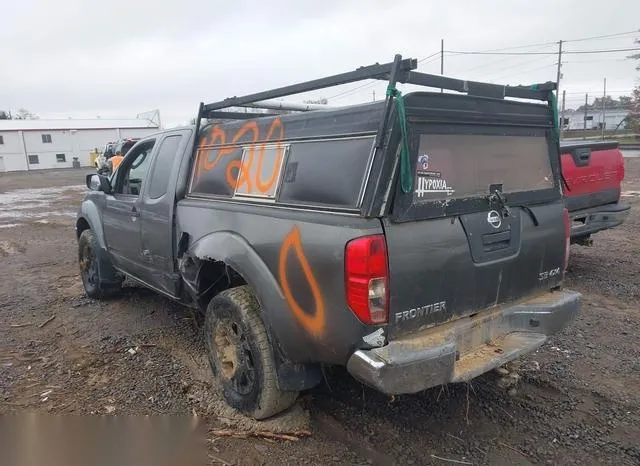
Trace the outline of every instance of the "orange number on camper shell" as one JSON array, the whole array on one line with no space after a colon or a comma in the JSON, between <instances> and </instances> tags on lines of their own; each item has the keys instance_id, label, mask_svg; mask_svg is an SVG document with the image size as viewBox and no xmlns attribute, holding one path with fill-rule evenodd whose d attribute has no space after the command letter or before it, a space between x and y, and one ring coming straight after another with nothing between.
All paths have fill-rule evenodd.
<instances>
[{"instance_id":1,"label":"orange number on camper shell","mask_svg":"<svg viewBox=\"0 0 640 466\"><path fill-rule=\"evenodd\" d=\"M282 160L284 149L283 151L282 141L284 138L284 128L280 119L276 118L271 125L266 137L267 142L271 139L276 128L279 128L279 137L277 140L277 155L270 178L264 183L262 182L261 175L263 160L265 155L266 143L262 144L258 158L257 169L255 179L256 186L260 192L264 194L272 188L277 178Z\"/></svg>"},{"instance_id":2,"label":"orange number on camper shell","mask_svg":"<svg viewBox=\"0 0 640 466\"><path fill-rule=\"evenodd\" d=\"M258 191L264 194L272 188L277 180L284 152L282 141L284 137L284 127L279 117L272 122L265 140L258 153L257 172L253 178L251 172L255 157L255 146L259 138L260 131L257 122L253 120L245 123L235 134L232 141L226 147L226 132L216 124L199 145L196 178L197 180L203 172L212 170L218 165L223 157L232 154L238 147L242 138L248 133L252 133L250 141L245 142L250 145L245 160L231 160L227 165L225 170L226 180L229 186L234 190L246 183L249 194L253 191L253 181ZM280 131L277 140L278 152L271 175L264 183L261 177L261 172L265 154L266 146L278 129ZM205 155L203 146L216 145L220 145L215 158L211 161L212 151Z\"/></svg>"},{"instance_id":3,"label":"orange number on camper shell","mask_svg":"<svg viewBox=\"0 0 640 466\"><path fill-rule=\"evenodd\" d=\"M325 327L325 311L323 299L317 282L302 249L301 238L299 227L295 226L286 236L281 247L279 258L279 271L280 283L287 301L294 315L299 322L308 332L316 337L320 336L324 333ZM315 306L315 310L314 314L310 314L304 311L295 299L292 293L287 276L288 254L291 249L293 249L301 267L306 280L310 287L313 295Z\"/></svg>"}]
</instances>

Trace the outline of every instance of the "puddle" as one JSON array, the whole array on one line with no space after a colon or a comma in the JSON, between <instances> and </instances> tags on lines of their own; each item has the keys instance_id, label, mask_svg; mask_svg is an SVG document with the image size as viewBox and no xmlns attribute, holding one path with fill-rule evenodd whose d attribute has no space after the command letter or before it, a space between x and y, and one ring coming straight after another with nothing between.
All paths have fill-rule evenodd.
<instances>
[{"instance_id":1,"label":"puddle","mask_svg":"<svg viewBox=\"0 0 640 466\"><path fill-rule=\"evenodd\" d=\"M12 228L25 224L14 222L18 220L35 220L42 223L48 219L75 218L76 210L56 209L61 200L69 201L87 189L85 185L72 185L68 186L27 189L19 189L0 194L0 228Z\"/></svg>"},{"instance_id":2,"label":"puddle","mask_svg":"<svg viewBox=\"0 0 640 466\"><path fill-rule=\"evenodd\" d=\"M640 191L624 191L621 193L621 197L633 197L640 196Z\"/></svg>"},{"instance_id":3,"label":"puddle","mask_svg":"<svg viewBox=\"0 0 640 466\"><path fill-rule=\"evenodd\" d=\"M16 254L23 253L25 252L25 248L12 241L0 241L0 256L6 256Z\"/></svg>"}]
</instances>

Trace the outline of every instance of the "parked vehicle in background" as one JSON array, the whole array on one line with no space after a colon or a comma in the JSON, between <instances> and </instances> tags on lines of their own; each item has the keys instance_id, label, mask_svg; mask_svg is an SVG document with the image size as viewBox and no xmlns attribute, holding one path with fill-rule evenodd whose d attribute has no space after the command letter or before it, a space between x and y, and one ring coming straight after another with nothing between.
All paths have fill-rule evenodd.
<instances>
[{"instance_id":1,"label":"parked vehicle in background","mask_svg":"<svg viewBox=\"0 0 640 466\"><path fill-rule=\"evenodd\" d=\"M561 143L561 160L565 200L571 219L571 242L589 246L592 242L591 235L600 231L618 226L623 223L629 214L630 205L620 202L621 184L624 178L624 159L617 142L566 141Z\"/></svg>"},{"instance_id":2,"label":"parked vehicle in background","mask_svg":"<svg viewBox=\"0 0 640 466\"><path fill-rule=\"evenodd\" d=\"M113 156L118 155L124 156L139 139L140 138L124 138L106 145L103 152L96 160L96 167L99 174L108 174L113 171L109 161Z\"/></svg>"},{"instance_id":3,"label":"parked vehicle in background","mask_svg":"<svg viewBox=\"0 0 640 466\"><path fill-rule=\"evenodd\" d=\"M348 73L201 106L194 127L168 130L146 137L133 146L112 178L88 175L89 192L82 203L76 226L81 276L87 294L95 299L118 292L125 276L205 314L204 335L210 363L229 405L256 418L266 418L291 406L299 391L321 382L321 364L344 365L355 378L387 394L413 393L442 384L465 381L536 349L570 322L579 308L580 294L561 288L569 251L569 219L561 193L560 158L552 107L554 83L512 87L458 80L416 72L417 60L396 57L393 63L363 67ZM259 105L261 101L367 79L388 80L388 96L382 101L340 108L284 114L224 111L232 107ZM398 81L439 89L451 89L462 94L417 91L404 96L394 87ZM225 120L199 128L202 119Z\"/></svg>"},{"instance_id":4,"label":"parked vehicle in background","mask_svg":"<svg viewBox=\"0 0 640 466\"><path fill-rule=\"evenodd\" d=\"M113 149L116 142L108 142L105 146L95 160L95 167L99 174L108 174L107 160L114 154Z\"/></svg>"}]
</instances>

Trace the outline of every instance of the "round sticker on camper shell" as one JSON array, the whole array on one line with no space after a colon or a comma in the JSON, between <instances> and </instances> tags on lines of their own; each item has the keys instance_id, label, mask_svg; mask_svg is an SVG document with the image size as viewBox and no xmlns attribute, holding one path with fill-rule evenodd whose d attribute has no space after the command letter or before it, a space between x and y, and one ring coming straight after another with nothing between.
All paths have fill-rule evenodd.
<instances>
[{"instance_id":1,"label":"round sticker on camper shell","mask_svg":"<svg viewBox=\"0 0 640 466\"><path fill-rule=\"evenodd\" d=\"M429 156L426 154L424 154L419 156L418 161L418 170L423 171L424 171L428 170L429 166Z\"/></svg>"}]
</instances>

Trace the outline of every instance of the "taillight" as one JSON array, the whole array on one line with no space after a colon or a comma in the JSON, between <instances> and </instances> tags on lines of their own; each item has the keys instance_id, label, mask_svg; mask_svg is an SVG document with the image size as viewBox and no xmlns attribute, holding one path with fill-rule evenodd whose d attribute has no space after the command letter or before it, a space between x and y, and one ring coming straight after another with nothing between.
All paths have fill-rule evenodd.
<instances>
[{"instance_id":1,"label":"taillight","mask_svg":"<svg viewBox=\"0 0 640 466\"><path fill-rule=\"evenodd\" d=\"M570 244L571 222L567 208L563 208L563 216L565 231L565 249L564 266L564 270L566 270L568 266L570 251Z\"/></svg>"},{"instance_id":2,"label":"taillight","mask_svg":"<svg viewBox=\"0 0 640 466\"><path fill-rule=\"evenodd\" d=\"M383 235L375 235L355 239L347 243L345 254L345 282L347 302L351 310L364 324L380 324L388 322L388 277L387 254L385 239Z\"/></svg>"}]
</instances>

